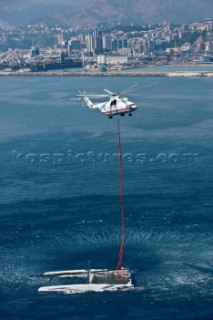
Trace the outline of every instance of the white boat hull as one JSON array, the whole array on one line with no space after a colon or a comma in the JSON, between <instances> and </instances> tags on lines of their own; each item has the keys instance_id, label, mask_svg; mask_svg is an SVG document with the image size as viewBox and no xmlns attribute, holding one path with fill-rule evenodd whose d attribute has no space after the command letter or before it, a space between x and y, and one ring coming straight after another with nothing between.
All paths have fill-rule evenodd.
<instances>
[{"instance_id":1,"label":"white boat hull","mask_svg":"<svg viewBox=\"0 0 213 320\"><path fill-rule=\"evenodd\" d=\"M49 286L41 287L37 290L40 292L55 292L68 294L72 294L90 292L97 292L112 291L110 292L117 291L123 291L132 290L135 288L134 287L130 281L129 283L125 284L98 284L87 284L69 285L65 285Z\"/></svg>"}]
</instances>

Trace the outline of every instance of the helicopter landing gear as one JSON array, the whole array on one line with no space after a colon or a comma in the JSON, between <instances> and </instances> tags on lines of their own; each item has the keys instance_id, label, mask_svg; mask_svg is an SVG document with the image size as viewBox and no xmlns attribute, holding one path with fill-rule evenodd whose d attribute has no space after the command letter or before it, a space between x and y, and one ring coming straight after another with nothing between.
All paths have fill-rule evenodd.
<instances>
[{"instance_id":1,"label":"helicopter landing gear","mask_svg":"<svg viewBox=\"0 0 213 320\"><path fill-rule=\"evenodd\" d=\"M125 116L125 113L122 113L119 115L124 116Z\"/></svg>"},{"instance_id":2,"label":"helicopter landing gear","mask_svg":"<svg viewBox=\"0 0 213 320\"><path fill-rule=\"evenodd\" d=\"M132 116L132 113L129 113L129 116Z\"/></svg>"}]
</instances>

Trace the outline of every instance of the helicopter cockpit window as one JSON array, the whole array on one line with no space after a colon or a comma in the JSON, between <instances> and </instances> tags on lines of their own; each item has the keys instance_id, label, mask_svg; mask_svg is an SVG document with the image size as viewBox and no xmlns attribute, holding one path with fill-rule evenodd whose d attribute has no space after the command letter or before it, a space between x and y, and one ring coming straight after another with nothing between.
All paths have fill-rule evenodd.
<instances>
[{"instance_id":1,"label":"helicopter cockpit window","mask_svg":"<svg viewBox=\"0 0 213 320\"><path fill-rule=\"evenodd\" d=\"M112 106L116 105L117 102L115 98L114 100L111 101L110 106Z\"/></svg>"}]
</instances>

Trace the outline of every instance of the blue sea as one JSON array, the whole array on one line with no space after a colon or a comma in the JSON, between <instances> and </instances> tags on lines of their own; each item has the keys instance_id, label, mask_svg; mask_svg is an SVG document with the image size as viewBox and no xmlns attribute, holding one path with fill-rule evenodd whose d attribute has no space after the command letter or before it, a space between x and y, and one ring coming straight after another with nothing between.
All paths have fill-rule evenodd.
<instances>
[{"instance_id":1,"label":"blue sea","mask_svg":"<svg viewBox=\"0 0 213 320\"><path fill-rule=\"evenodd\" d=\"M57 320L116 319L155 320L185 319L213 320L213 291L212 287L213 265L213 192L213 151L212 147L213 109L213 79L203 78L157 78L158 84L154 87L143 89L147 84L155 82L155 78L111 77L0 77L0 234L0 320L19 320L50 319ZM110 120L98 111L82 107L80 101L70 100L81 90L90 93L103 93L104 87L115 92L124 89L138 83L138 89L127 96L139 106L133 117L120 117L123 158L123 183L126 239L123 266L132 269L135 290L130 292L98 293L89 293L73 295L55 294L38 294L37 289L41 286L48 285L48 279L29 276L49 271L87 268L89 260L92 268L116 268L121 238L121 213L119 199L119 177L117 116Z\"/></svg>"}]
</instances>

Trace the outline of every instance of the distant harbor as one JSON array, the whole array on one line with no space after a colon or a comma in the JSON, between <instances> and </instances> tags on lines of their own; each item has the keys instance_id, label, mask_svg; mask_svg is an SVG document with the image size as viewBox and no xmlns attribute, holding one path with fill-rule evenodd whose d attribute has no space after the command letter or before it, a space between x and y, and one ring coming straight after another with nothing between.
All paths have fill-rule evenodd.
<instances>
[{"instance_id":1,"label":"distant harbor","mask_svg":"<svg viewBox=\"0 0 213 320\"><path fill-rule=\"evenodd\" d=\"M6 72L1 70L0 75L1 76L39 76L48 77L52 76L57 77L55 76L72 77L127 77L213 77L213 71L185 71L163 72L137 72L133 71L125 72L118 71L114 72L98 72L82 71L54 72L40 72L18 71L10 71Z\"/></svg>"},{"instance_id":2,"label":"distant harbor","mask_svg":"<svg viewBox=\"0 0 213 320\"><path fill-rule=\"evenodd\" d=\"M0 76L31 76L62 77L60 76L67 77L123 77L213 77L213 64L200 65L184 64L176 64L156 65L154 64L149 66L143 67L123 69L125 68L118 69L114 68L106 69L94 68L85 69L81 67L77 68L56 69L52 69L45 71L40 70L34 71L28 68L24 68L19 70L12 70L11 68L7 68L3 70L0 70Z\"/></svg>"}]
</instances>

